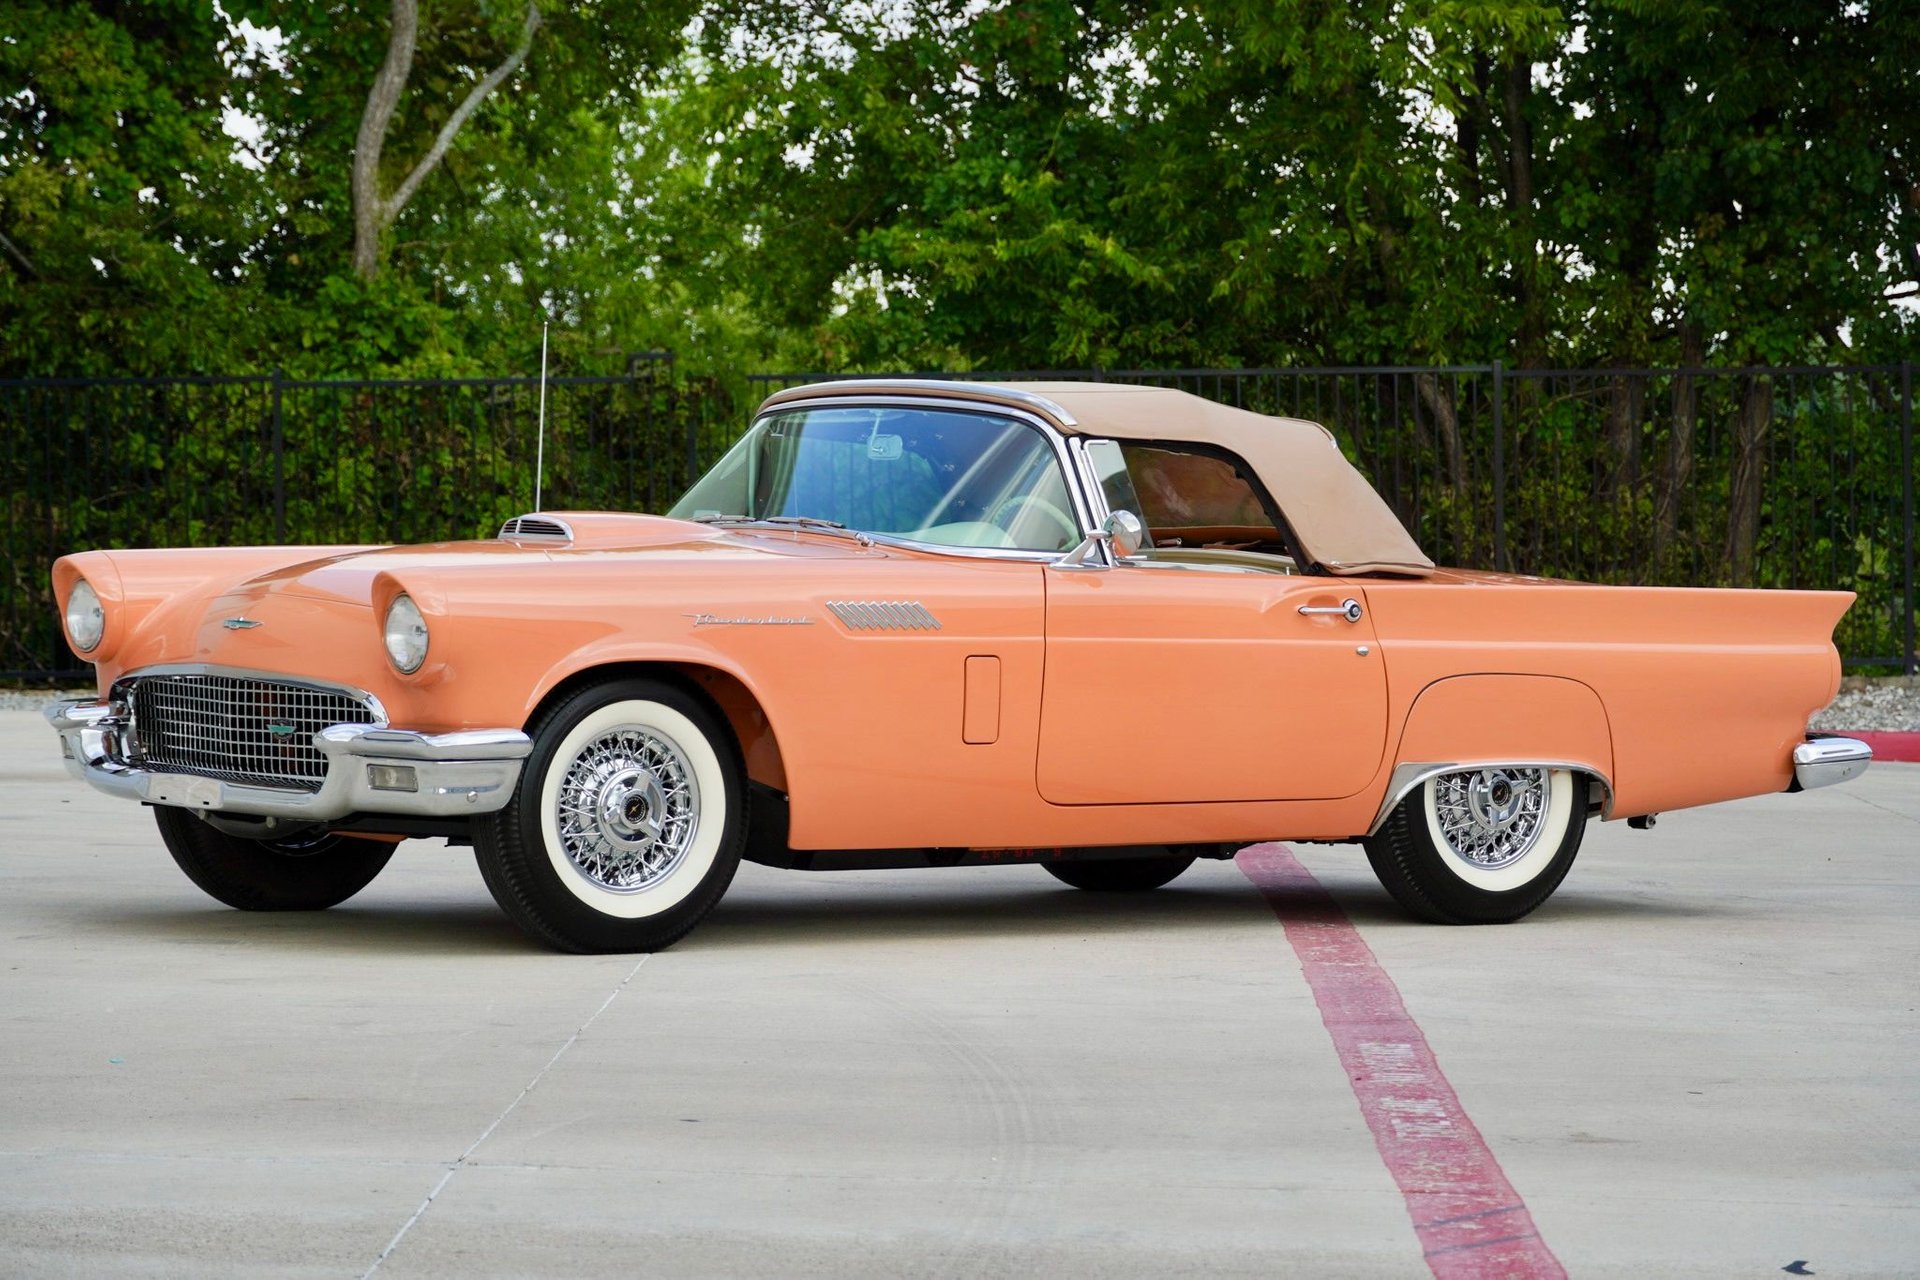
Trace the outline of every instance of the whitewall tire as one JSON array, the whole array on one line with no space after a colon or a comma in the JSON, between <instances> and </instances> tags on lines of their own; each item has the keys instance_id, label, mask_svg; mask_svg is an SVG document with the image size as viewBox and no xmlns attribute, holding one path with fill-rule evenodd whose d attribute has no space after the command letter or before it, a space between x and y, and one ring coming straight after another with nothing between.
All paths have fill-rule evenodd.
<instances>
[{"instance_id":1,"label":"whitewall tire","mask_svg":"<svg viewBox=\"0 0 1920 1280\"><path fill-rule=\"evenodd\" d=\"M1564 879L1579 849L1587 816L1585 779L1569 770L1535 766L1490 766L1450 772L1427 780L1405 797L1378 831L1364 842L1370 863L1386 889L1410 913L1430 921L1459 924L1504 923L1522 918L1543 903Z\"/></svg>"},{"instance_id":2,"label":"whitewall tire","mask_svg":"<svg viewBox=\"0 0 1920 1280\"><path fill-rule=\"evenodd\" d=\"M719 713L688 690L660 681L626 678L583 688L543 713L529 730L534 743L514 798L507 807L475 827L476 858L496 902L530 934L564 951L656 951L683 936L717 903L736 871L746 825L746 798L738 747Z\"/></svg>"}]
</instances>

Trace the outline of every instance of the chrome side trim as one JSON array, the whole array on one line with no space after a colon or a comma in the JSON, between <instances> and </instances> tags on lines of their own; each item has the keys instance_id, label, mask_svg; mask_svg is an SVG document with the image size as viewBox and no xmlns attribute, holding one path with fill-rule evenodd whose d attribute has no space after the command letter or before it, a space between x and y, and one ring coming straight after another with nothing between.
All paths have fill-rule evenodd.
<instances>
[{"instance_id":1,"label":"chrome side trim","mask_svg":"<svg viewBox=\"0 0 1920 1280\"><path fill-rule=\"evenodd\" d=\"M1794 782L1788 791L1797 792L1849 781L1865 772L1872 759L1871 747L1859 740L1835 735L1809 734L1807 740L1793 749Z\"/></svg>"},{"instance_id":2,"label":"chrome side trim","mask_svg":"<svg viewBox=\"0 0 1920 1280\"><path fill-rule=\"evenodd\" d=\"M1614 791L1610 778L1587 765L1564 761L1502 759L1441 762L1404 763L1395 767L1379 810L1365 833L1367 837L1376 834L1398 804L1417 787L1431 779L1447 773L1489 767L1561 769L1584 774L1598 783L1604 791L1601 814L1603 821L1612 815Z\"/></svg>"},{"instance_id":3,"label":"chrome side trim","mask_svg":"<svg viewBox=\"0 0 1920 1280\"><path fill-rule=\"evenodd\" d=\"M1045 396L993 382L970 382L952 379L891 379L858 378L828 383L811 383L776 391L762 402L761 410L805 400L824 399L843 394L884 394L896 392L943 393L949 397L967 399L978 403L984 398L1000 399L1041 411L1065 427L1078 427L1078 420L1061 405Z\"/></svg>"},{"instance_id":4,"label":"chrome side trim","mask_svg":"<svg viewBox=\"0 0 1920 1280\"><path fill-rule=\"evenodd\" d=\"M314 744L328 759L327 777L317 792L248 785L190 774L154 772L116 762L106 748L107 735L120 732L127 722L108 705L59 701L44 709L43 715L60 735L68 772L106 794L145 803L320 823L340 820L352 814L387 814L412 817L451 817L495 812L510 800L532 741L518 729L493 729L430 734L375 725L347 724L328 726L314 735ZM411 767L417 788L410 792L372 788L368 771L372 764Z\"/></svg>"}]
</instances>

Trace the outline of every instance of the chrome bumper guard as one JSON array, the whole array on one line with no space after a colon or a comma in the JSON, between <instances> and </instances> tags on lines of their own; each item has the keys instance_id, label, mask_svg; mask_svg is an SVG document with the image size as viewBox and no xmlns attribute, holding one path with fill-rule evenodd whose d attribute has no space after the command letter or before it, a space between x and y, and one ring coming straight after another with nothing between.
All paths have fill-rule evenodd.
<instances>
[{"instance_id":1,"label":"chrome bumper guard","mask_svg":"<svg viewBox=\"0 0 1920 1280\"><path fill-rule=\"evenodd\" d=\"M1810 734L1805 742L1793 749L1793 760L1795 780L1790 791L1802 791L1849 781L1865 771L1872 759L1871 747L1859 740L1835 735Z\"/></svg>"},{"instance_id":2,"label":"chrome bumper guard","mask_svg":"<svg viewBox=\"0 0 1920 1280\"><path fill-rule=\"evenodd\" d=\"M285 818L310 823L336 821L354 814L388 814L435 819L497 812L509 802L532 742L519 730L497 729L431 734L364 724L334 724L314 734L314 744L328 760L326 778L318 791L300 791L134 767L114 760L107 746L107 736L127 726L107 705L60 701L42 713L59 734L68 772L106 794L149 803L238 814ZM372 785L376 769L385 766L384 786Z\"/></svg>"}]
</instances>

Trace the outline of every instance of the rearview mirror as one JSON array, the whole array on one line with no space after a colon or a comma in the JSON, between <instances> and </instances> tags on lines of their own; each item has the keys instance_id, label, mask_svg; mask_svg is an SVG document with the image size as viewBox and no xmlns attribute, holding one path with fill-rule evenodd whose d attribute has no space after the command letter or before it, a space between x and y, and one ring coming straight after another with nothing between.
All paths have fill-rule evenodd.
<instances>
[{"instance_id":1,"label":"rearview mirror","mask_svg":"<svg viewBox=\"0 0 1920 1280\"><path fill-rule=\"evenodd\" d=\"M1103 529L1108 538L1112 554L1117 558L1125 559L1137 553L1145 543L1145 532L1143 523L1135 513L1125 510L1115 510L1106 519Z\"/></svg>"}]
</instances>

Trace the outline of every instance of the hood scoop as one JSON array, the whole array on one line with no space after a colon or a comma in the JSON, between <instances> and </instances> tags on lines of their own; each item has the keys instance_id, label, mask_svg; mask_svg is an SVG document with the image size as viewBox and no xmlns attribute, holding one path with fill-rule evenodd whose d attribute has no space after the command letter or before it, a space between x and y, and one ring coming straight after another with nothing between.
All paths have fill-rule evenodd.
<instances>
[{"instance_id":1,"label":"hood scoop","mask_svg":"<svg viewBox=\"0 0 1920 1280\"><path fill-rule=\"evenodd\" d=\"M500 540L520 544L572 544L576 538L572 527L564 521L543 515L526 515L506 520L497 535Z\"/></svg>"}]
</instances>

